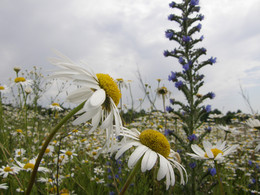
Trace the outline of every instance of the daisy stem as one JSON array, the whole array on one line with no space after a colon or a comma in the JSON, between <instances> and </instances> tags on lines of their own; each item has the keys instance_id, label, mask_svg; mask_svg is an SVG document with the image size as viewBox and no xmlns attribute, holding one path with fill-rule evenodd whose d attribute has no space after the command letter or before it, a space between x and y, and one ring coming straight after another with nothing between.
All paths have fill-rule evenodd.
<instances>
[{"instance_id":1,"label":"daisy stem","mask_svg":"<svg viewBox=\"0 0 260 195\"><path fill-rule=\"evenodd\" d=\"M0 131L2 135L4 127L3 112L2 102L1 91L0 93Z\"/></svg>"},{"instance_id":2,"label":"daisy stem","mask_svg":"<svg viewBox=\"0 0 260 195\"><path fill-rule=\"evenodd\" d=\"M219 185L220 187L220 191L221 195L225 195L222 182L221 180L219 167L216 161L214 161L216 169L218 180Z\"/></svg>"},{"instance_id":3,"label":"daisy stem","mask_svg":"<svg viewBox=\"0 0 260 195\"><path fill-rule=\"evenodd\" d=\"M26 195L29 195L31 191L34 184L34 183L36 176L38 168L42 159L47 147L54 136L63 125L75 114L80 110L82 109L85 103L85 101L75 108L67 115L54 127L49 135L46 139L39 153L33 170L31 176L29 183L27 188Z\"/></svg>"},{"instance_id":4,"label":"daisy stem","mask_svg":"<svg viewBox=\"0 0 260 195\"><path fill-rule=\"evenodd\" d=\"M140 169L141 163L142 158L140 158L134 168L131 172L121 191L119 194L119 195L123 195L129 186L137 171Z\"/></svg>"}]
</instances>

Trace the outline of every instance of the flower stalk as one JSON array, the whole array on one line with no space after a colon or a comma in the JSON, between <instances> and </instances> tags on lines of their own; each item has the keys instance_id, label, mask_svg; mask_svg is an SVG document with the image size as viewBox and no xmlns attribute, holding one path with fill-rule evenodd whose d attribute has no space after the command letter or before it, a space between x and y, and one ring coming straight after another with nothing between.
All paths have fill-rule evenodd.
<instances>
[{"instance_id":1,"label":"flower stalk","mask_svg":"<svg viewBox=\"0 0 260 195\"><path fill-rule=\"evenodd\" d=\"M141 166L142 158L140 158L138 162L137 162L135 166L131 172L128 178L119 194L119 195L123 195L126 191L135 175L140 168Z\"/></svg>"},{"instance_id":2,"label":"flower stalk","mask_svg":"<svg viewBox=\"0 0 260 195\"><path fill-rule=\"evenodd\" d=\"M33 170L31 176L29 183L27 188L26 195L29 195L31 192L32 188L34 184L37 173L38 168L45 152L50 142L55 135L62 126L75 114L80 110L82 109L85 103L85 101L79 105L75 108L67 115L54 127L49 135L45 141L39 153Z\"/></svg>"},{"instance_id":3,"label":"flower stalk","mask_svg":"<svg viewBox=\"0 0 260 195\"><path fill-rule=\"evenodd\" d=\"M214 161L216 169L218 181L221 195L225 195L222 182L221 180L220 169L218 163L217 165L217 161Z\"/></svg>"}]
</instances>

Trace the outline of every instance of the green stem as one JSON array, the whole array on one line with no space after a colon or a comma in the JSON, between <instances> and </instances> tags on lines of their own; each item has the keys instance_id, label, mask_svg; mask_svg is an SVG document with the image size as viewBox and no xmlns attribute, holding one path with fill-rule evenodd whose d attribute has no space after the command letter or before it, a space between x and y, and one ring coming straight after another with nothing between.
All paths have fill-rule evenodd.
<instances>
[{"instance_id":1,"label":"green stem","mask_svg":"<svg viewBox=\"0 0 260 195\"><path fill-rule=\"evenodd\" d=\"M220 176L220 172L219 167L216 161L214 161L216 169L218 180L219 185L220 189L220 191L221 195L225 195L222 182Z\"/></svg>"},{"instance_id":2,"label":"green stem","mask_svg":"<svg viewBox=\"0 0 260 195\"><path fill-rule=\"evenodd\" d=\"M4 127L3 112L2 102L1 91L0 94L0 132L2 135Z\"/></svg>"},{"instance_id":3,"label":"green stem","mask_svg":"<svg viewBox=\"0 0 260 195\"><path fill-rule=\"evenodd\" d=\"M82 109L85 103L85 101L75 108L59 122L53 129L50 134L45 141L40 151L38 156L32 173L31 176L29 183L27 188L26 195L29 195L31 191L34 184L34 183L36 176L38 168L42 159L46 149L48 146L48 145L54 136L62 126L64 124L76 113L81 109Z\"/></svg>"},{"instance_id":4,"label":"green stem","mask_svg":"<svg viewBox=\"0 0 260 195\"><path fill-rule=\"evenodd\" d=\"M229 132L225 132L225 136L224 141L226 141L228 133Z\"/></svg>"},{"instance_id":5,"label":"green stem","mask_svg":"<svg viewBox=\"0 0 260 195\"><path fill-rule=\"evenodd\" d=\"M131 172L128 178L127 179L127 180L122 189L120 193L119 194L119 195L123 195L129 186L133 178L138 170L138 168L139 170L141 166L141 162L142 158L139 159L139 160L132 171Z\"/></svg>"}]
</instances>

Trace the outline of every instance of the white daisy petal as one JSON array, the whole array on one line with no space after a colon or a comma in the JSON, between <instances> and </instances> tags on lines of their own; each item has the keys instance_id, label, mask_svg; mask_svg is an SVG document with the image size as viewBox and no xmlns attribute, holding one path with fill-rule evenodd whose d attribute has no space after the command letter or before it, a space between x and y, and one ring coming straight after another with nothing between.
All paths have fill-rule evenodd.
<instances>
[{"instance_id":1,"label":"white daisy petal","mask_svg":"<svg viewBox=\"0 0 260 195\"><path fill-rule=\"evenodd\" d=\"M102 129L108 128L110 124L111 125L113 121L113 114L111 111L103 122L100 127Z\"/></svg>"},{"instance_id":2,"label":"white daisy petal","mask_svg":"<svg viewBox=\"0 0 260 195\"><path fill-rule=\"evenodd\" d=\"M167 161L168 170L170 171L170 177L171 179L170 180L171 186L174 186L175 182L175 175L172 167L171 164Z\"/></svg>"},{"instance_id":3,"label":"white daisy petal","mask_svg":"<svg viewBox=\"0 0 260 195\"><path fill-rule=\"evenodd\" d=\"M96 129L99 124L102 114L102 110L99 106L97 113L92 119L92 127L89 131L88 133L90 134Z\"/></svg>"},{"instance_id":4,"label":"white daisy petal","mask_svg":"<svg viewBox=\"0 0 260 195\"><path fill-rule=\"evenodd\" d=\"M222 156L226 156L234 152L235 152L236 148L240 145L232 145L232 146L228 148L225 150L224 151L224 155Z\"/></svg>"},{"instance_id":5,"label":"white daisy petal","mask_svg":"<svg viewBox=\"0 0 260 195\"><path fill-rule=\"evenodd\" d=\"M125 145L120 148L120 149L117 153L115 157L116 160L126 151L133 146L141 145L137 142L128 142L130 143L126 143Z\"/></svg>"},{"instance_id":6,"label":"white daisy petal","mask_svg":"<svg viewBox=\"0 0 260 195\"><path fill-rule=\"evenodd\" d=\"M198 145L194 144L192 144L191 147L194 152L198 155L200 156L204 156L205 152L205 151L202 150Z\"/></svg>"},{"instance_id":7,"label":"white daisy petal","mask_svg":"<svg viewBox=\"0 0 260 195\"><path fill-rule=\"evenodd\" d=\"M95 91L91 97L90 97L88 101L89 103L88 105L90 110L93 109L94 109L100 106L104 103L106 96L106 94L104 90L102 89L98 89L100 90Z\"/></svg>"},{"instance_id":8,"label":"white daisy petal","mask_svg":"<svg viewBox=\"0 0 260 195\"><path fill-rule=\"evenodd\" d=\"M74 120L72 124L74 125L78 125L85 122L86 121L87 121L96 115L99 109L97 107L97 109L85 112L85 113L80 116L75 120Z\"/></svg>"},{"instance_id":9,"label":"white daisy petal","mask_svg":"<svg viewBox=\"0 0 260 195\"><path fill-rule=\"evenodd\" d=\"M148 170L147 167L148 162L150 153L152 152L149 148L145 153L142 160L141 167L141 171L144 172L147 170Z\"/></svg>"},{"instance_id":10,"label":"white daisy petal","mask_svg":"<svg viewBox=\"0 0 260 195\"><path fill-rule=\"evenodd\" d=\"M67 96L67 101L76 103L80 103L84 101L90 97L92 95L93 91L88 88L90 87L83 87L81 88L76 90L71 93Z\"/></svg>"},{"instance_id":11,"label":"white daisy petal","mask_svg":"<svg viewBox=\"0 0 260 195\"><path fill-rule=\"evenodd\" d=\"M168 170L167 164L167 160L161 155L159 154L160 163L160 167L158 171L157 178L158 182L159 181L163 178L164 178Z\"/></svg>"},{"instance_id":12,"label":"white daisy petal","mask_svg":"<svg viewBox=\"0 0 260 195\"><path fill-rule=\"evenodd\" d=\"M167 170L166 175L166 190L168 190L170 185L170 175L169 170ZM167 162L166 164L166 165L168 169Z\"/></svg>"},{"instance_id":13,"label":"white daisy petal","mask_svg":"<svg viewBox=\"0 0 260 195\"><path fill-rule=\"evenodd\" d=\"M146 146L142 145L138 146L135 150L130 156L128 162L128 167L131 168L133 167L142 156L148 149Z\"/></svg>"},{"instance_id":14,"label":"white daisy petal","mask_svg":"<svg viewBox=\"0 0 260 195\"><path fill-rule=\"evenodd\" d=\"M151 150L151 152L149 156L149 158L147 164L147 170L151 170L154 166L156 162L158 157L157 153Z\"/></svg>"},{"instance_id":15,"label":"white daisy petal","mask_svg":"<svg viewBox=\"0 0 260 195\"><path fill-rule=\"evenodd\" d=\"M203 141L203 146L205 150L208 157L210 158L214 158L214 156L211 150L212 146L208 141Z\"/></svg>"}]
</instances>

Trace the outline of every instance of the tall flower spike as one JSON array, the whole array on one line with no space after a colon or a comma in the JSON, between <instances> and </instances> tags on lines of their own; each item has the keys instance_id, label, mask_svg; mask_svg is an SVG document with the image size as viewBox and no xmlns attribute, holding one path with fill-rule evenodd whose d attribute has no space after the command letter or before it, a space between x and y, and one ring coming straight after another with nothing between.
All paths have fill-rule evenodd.
<instances>
[{"instance_id":1,"label":"tall flower spike","mask_svg":"<svg viewBox=\"0 0 260 195\"><path fill-rule=\"evenodd\" d=\"M115 136L119 135L122 124L121 118L118 111L117 106L121 98L121 94L115 81L107 74L96 74L91 70L87 70L81 67L62 54L58 52L55 53L60 57L58 58L49 59L51 63L60 68L60 70L55 71L50 78L59 78L73 81L76 84L81 87L70 93L67 99L69 102L76 103L81 103L86 101L85 106L77 113L81 115L72 123L76 125L87 122L87 121L92 120L92 127L88 133L92 133L98 126L101 121L100 129L106 129L107 138L105 146L106 144L107 148L112 142ZM115 131L113 131L113 127L114 123L116 126Z\"/></svg>"}]
</instances>

